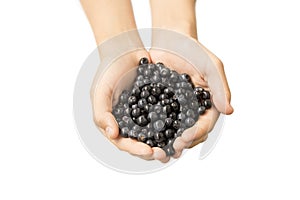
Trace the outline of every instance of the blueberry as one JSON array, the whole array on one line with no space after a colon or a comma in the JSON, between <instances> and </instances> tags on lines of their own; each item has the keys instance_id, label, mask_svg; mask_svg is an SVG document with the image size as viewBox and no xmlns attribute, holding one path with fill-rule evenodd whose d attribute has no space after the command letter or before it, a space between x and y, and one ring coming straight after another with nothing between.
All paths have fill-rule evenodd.
<instances>
[{"instance_id":1,"label":"blueberry","mask_svg":"<svg viewBox=\"0 0 300 200\"><path fill-rule=\"evenodd\" d=\"M147 138L149 139L153 139L154 137L154 132L150 130L149 130L146 135Z\"/></svg>"},{"instance_id":2,"label":"blueberry","mask_svg":"<svg viewBox=\"0 0 300 200\"><path fill-rule=\"evenodd\" d=\"M191 80L191 78L188 74L184 73L180 75L180 79L185 81L190 82Z\"/></svg>"},{"instance_id":3,"label":"blueberry","mask_svg":"<svg viewBox=\"0 0 300 200\"><path fill-rule=\"evenodd\" d=\"M138 73L140 74L144 74L143 73L145 69L146 65L139 65L138 69Z\"/></svg>"},{"instance_id":4,"label":"blueberry","mask_svg":"<svg viewBox=\"0 0 300 200\"><path fill-rule=\"evenodd\" d=\"M165 90L165 85L163 83L159 82L158 84L157 82L157 87L161 89L163 91L164 88Z\"/></svg>"},{"instance_id":5,"label":"blueberry","mask_svg":"<svg viewBox=\"0 0 300 200\"><path fill-rule=\"evenodd\" d=\"M201 94L201 98L205 100L205 99L209 99L210 97L210 93L207 91L203 91Z\"/></svg>"},{"instance_id":6,"label":"blueberry","mask_svg":"<svg viewBox=\"0 0 300 200\"><path fill-rule=\"evenodd\" d=\"M148 69L152 71L155 71L156 67L156 65L152 63L150 64L148 64Z\"/></svg>"},{"instance_id":7,"label":"blueberry","mask_svg":"<svg viewBox=\"0 0 300 200\"><path fill-rule=\"evenodd\" d=\"M165 128L165 124L162 120L158 120L154 122L153 127L156 131L161 131Z\"/></svg>"},{"instance_id":8,"label":"blueberry","mask_svg":"<svg viewBox=\"0 0 300 200\"><path fill-rule=\"evenodd\" d=\"M160 100L167 99L169 97L165 94L160 94L159 99Z\"/></svg>"},{"instance_id":9,"label":"blueberry","mask_svg":"<svg viewBox=\"0 0 300 200\"><path fill-rule=\"evenodd\" d=\"M144 108L145 105L147 105L147 100L143 98L139 100L138 103L138 107L140 108Z\"/></svg>"},{"instance_id":10,"label":"blueberry","mask_svg":"<svg viewBox=\"0 0 300 200\"><path fill-rule=\"evenodd\" d=\"M176 133L176 136L179 137L181 136L185 129L183 128L179 128Z\"/></svg>"},{"instance_id":11,"label":"blueberry","mask_svg":"<svg viewBox=\"0 0 300 200\"><path fill-rule=\"evenodd\" d=\"M170 118L174 120L177 119L177 114L175 112L171 112L168 116Z\"/></svg>"},{"instance_id":12,"label":"blueberry","mask_svg":"<svg viewBox=\"0 0 300 200\"><path fill-rule=\"evenodd\" d=\"M150 94L148 90L145 90L141 92L140 95L141 98L147 98Z\"/></svg>"},{"instance_id":13,"label":"blueberry","mask_svg":"<svg viewBox=\"0 0 300 200\"><path fill-rule=\"evenodd\" d=\"M132 109L131 115L132 117L136 117L136 118L140 116L141 112L140 108L134 108L136 109Z\"/></svg>"},{"instance_id":14,"label":"blueberry","mask_svg":"<svg viewBox=\"0 0 300 200\"><path fill-rule=\"evenodd\" d=\"M129 106L133 106L132 105L137 103L137 97L135 96L131 96L128 98L128 102Z\"/></svg>"},{"instance_id":15,"label":"blueberry","mask_svg":"<svg viewBox=\"0 0 300 200\"><path fill-rule=\"evenodd\" d=\"M161 89L157 87L153 87L151 90L151 94L157 97L161 94Z\"/></svg>"},{"instance_id":16,"label":"blueberry","mask_svg":"<svg viewBox=\"0 0 300 200\"><path fill-rule=\"evenodd\" d=\"M198 114L200 115L204 114L206 110L205 106L200 106L197 110Z\"/></svg>"},{"instance_id":17,"label":"blueberry","mask_svg":"<svg viewBox=\"0 0 300 200\"><path fill-rule=\"evenodd\" d=\"M129 129L128 127L123 127L121 130L120 135L123 137L127 138L130 130Z\"/></svg>"},{"instance_id":18,"label":"blueberry","mask_svg":"<svg viewBox=\"0 0 300 200\"><path fill-rule=\"evenodd\" d=\"M159 118L163 120L167 118L167 114L161 113L159 116Z\"/></svg>"},{"instance_id":19,"label":"blueberry","mask_svg":"<svg viewBox=\"0 0 300 200\"><path fill-rule=\"evenodd\" d=\"M178 73L176 71L172 70L171 73L170 78L173 83L176 83L178 79Z\"/></svg>"},{"instance_id":20,"label":"blueberry","mask_svg":"<svg viewBox=\"0 0 300 200\"><path fill-rule=\"evenodd\" d=\"M155 96L151 95L147 98L148 103L152 104L156 104L157 102L157 98L156 100Z\"/></svg>"},{"instance_id":21,"label":"blueberry","mask_svg":"<svg viewBox=\"0 0 300 200\"><path fill-rule=\"evenodd\" d=\"M133 130L130 130L128 134L129 137L133 139L136 139L138 134L137 135L137 131Z\"/></svg>"},{"instance_id":22,"label":"blueberry","mask_svg":"<svg viewBox=\"0 0 300 200\"><path fill-rule=\"evenodd\" d=\"M179 129L181 124L179 120L174 120L172 125L174 129Z\"/></svg>"},{"instance_id":23,"label":"blueberry","mask_svg":"<svg viewBox=\"0 0 300 200\"><path fill-rule=\"evenodd\" d=\"M151 89L150 85L145 85L144 87L143 85L142 91L147 91L145 90L149 91L151 90Z\"/></svg>"},{"instance_id":24,"label":"blueberry","mask_svg":"<svg viewBox=\"0 0 300 200\"><path fill-rule=\"evenodd\" d=\"M117 108L113 110L113 114L117 116L120 116L122 114L123 110L121 108Z\"/></svg>"},{"instance_id":25,"label":"blueberry","mask_svg":"<svg viewBox=\"0 0 300 200\"><path fill-rule=\"evenodd\" d=\"M188 109L186 113L187 116L193 118L195 118L195 114L193 110L192 109Z\"/></svg>"},{"instance_id":26,"label":"blueberry","mask_svg":"<svg viewBox=\"0 0 300 200\"><path fill-rule=\"evenodd\" d=\"M122 102L124 103L128 100L129 94L129 92L125 90L125 91L122 92L119 99L121 103Z\"/></svg>"},{"instance_id":27,"label":"blueberry","mask_svg":"<svg viewBox=\"0 0 300 200\"><path fill-rule=\"evenodd\" d=\"M143 81L144 80L144 76L142 75L138 75L136 79L138 81Z\"/></svg>"},{"instance_id":28,"label":"blueberry","mask_svg":"<svg viewBox=\"0 0 300 200\"><path fill-rule=\"evenodd\" d=\"M161 148L165 147L165 145L166 145L164 141L160 142L159 143L158 141L157 146Z\"/></svg>"},{"instance_id":29,"label":"blueberry","mask_svg":"<svg viewBox=\"0 0 300 200\"><path fill-rule=\"evenodd\" d=\"M165 68L161 68L160 72L162 77L166 77L170 75L170 70L169 69L164 67Z\"/></svg>"},{"instance_id":30,"label":"blueberry","mask_svg":"<svg viewBox=\"0 0 300 200\"><path fill-rule=\"evenodd\" d=\"M195 120L193 118L190 117L186 118L185 123L185 124L187 127L191 127L195 124Z\"/></svg>"},{"instance_id":31,"label":"blueberry","mask_svg":"<svg viewBox=\"0 0 300 200\"><path fill-rule=\"evenodd\" d=\"M147 139L145 134L143 133L139 133L137 137L138 141L142 142L146 142Z\"/></svg>"},{"instance_id":32,"label":"blueberry","mask_svg":"<svg viewBox=\"0 0 300 200\"><path fill-rule=\"evenodd\" d=\"M145 143L151 147L154 147L154 142L150 139L148 139L148 141L147 139Z\"/></svg>"},{"instance_id":33,"label":"blueberry","mask_svg":"<svg viewBox=\"0 0 300 200\"><path fill-rule=\"evenodd\" d=\"M168 99L163 99L162 101L161 99L161 104L164 106L169 104L170 102L170 100Z\"/></svg>"},{"instance_id":34,"label":"blueberry","mask_svg":"<svg viewBox=\"0 0 300 200\"><path fill-rule=\"evenodd\" d=\"M129 124L129 122L131 118L127 116L123 116L122 119L126 124Z\"/></svg>"},{"instance_id":35,"label":"blueberry","mask_svg":"<svg viewBox=\"0 0 300 200\"><path fill-rule=\"evenodd\" d=\"M172 112L171 106L169 105L167 105L163 107L163 113L164 113L168 114Z\"/></svg>"},{"instance_id":36,"label":"blueberry","mask_svg":"<svg viewBox=\"0 0 300 200\"><path fill-rule=\"evenodd\" d=\"M148 78L147 78L143 80L144 85L150 84L151 82L152 81Z\"/></svg>"},{"instance_id":37,"label":"blueberry","mask_svg":"<svg viewBox=\"0 0 300 200\"><path fill-rule=\"evenodd\" d=\"M157 82L161 81L161 79L159 75L154 75L151 80L156 83L159 83Z\"/></svg>"},{"instance_id":38,"label":"blueberry","mask_svg":"<svg viewBox=\"0 0 300 200\"><path fill-rule=\"evenodd\" d=\"M121 128L125 127L126 125L127 124L123 121L118 121L118 126Z\"/></svg>"},{"instance_id":39,"label":"blueberry","mask_svg":"<svg viewBox=\"0 0 300 200\"><path fill-rule=\"evenodd\" d=\"M169 139L174 137L174 135L175 131L172 129L167 129L165 132L165 134L166 138L170 138Z\"/></svg>"},{"instance_id":40,"label":"blueberry","mask_svg":"<svg viewBox=\"0 0 300 200\"><path fill-rule=\"evenodd\" d=\"M171 102L171 106L172 110L176 112L179 111L179 106L177 102L173 102L172 104Z\"/></svg>"},{"instance_id":41,"label":"blueberry","mask_svg":"<svg viewBox=\"0 0 300 200\"><path fill-rule=\"evenodd\" d=\"M204 105L206 109L208 109L212 107L212 103L211 100L207 99L203 101L203 107Z\"/></svg>"},{"instance_id":42,"label":"blueberry","mask_svg":"<svg viewBox=\"0 0 300 200\"><path fill-rule=\"evenodd\" d=\"M159 62L155 64L157 65L155 66L160 67L164 67L164 64L161 62Z\"/></svg>"},{"instance_id":43,"label":"blueberry","mask_svg":"<svg viewBox=\"0 0 300 200\"><path fill-rule=\"evenodd\" d=\"M199 106L199 105L198 101L193 100L190 104L190 108L194 110L197 110Z\"/></svg>"},{"instance_id":44,"label":"blueberry","mask_svg":"<svg viewBox=\"0 0 300 200\"><path fill-rule=\"evenodd\" d=\"M146 126L148 123L147 118L143 115L140 116L136 119L136 123L140 126Z\"/></svg>"},{"instance_id":45,"label":"blueberry","mask_svg":"<svg viewBox=\"0 0 300 200\"><path fill-rule=\"evenodd\" d=\"M174 89L172 87L168 87L164 89L164 94L168 95L169 98L173 96L174 94Z\"/></svg>"},{"instance_id":46,"label":"blueberry","mask_svg":"<svg viewBox=\"0 0 300 200\"><path fill-rule=\"evenodd\" d=\"M150 110L151 106L147 104L144 106L144 110L147 114Z\"/></svg>"},{"instance_id":47,"label":"blueberry","mask_svg":"<svg viewBox=\"0 0 300 200\"><path fill-rule=\"evenodd\" d=\"M153 130L153 126L152 123L148 123L146 127L148 130Z\"/></svg>"},{"instance_id":48,"label":"blueberry","mask_svg":"<svg viewBox=\"0 0 300 200\"><path fill-rule=\"evenodd\" d=\"M193 90L186 90L185 95L187 99L191 99L195 96L194 95L192 91Z\"/></svg>"},{"instance_id":49,"label":"blueberry","mask_svg":"<svg viewBox=\"0 0 300 200\"><path fill-rule=\"evenodd\" d=\"M134 85L138 87L143 87L141 86L145 85L143 81L136 81Z\"/></svg>"},{"instance_id":50,"label":"blueberry","mask_svg":"<svg viewBox=\"0 0 300 200\"><path fill-rule=\"evenodd\" d=\"M168 128L169 127L172 125L173 121L171 118L166 118L165 120L165 124Z\"/></svg>"},{"instance_id":51,"label":"blueberry","mask_svg":"<svg viewBox=\"0 0 300 200\"><path fill-rule=\"evenodd\" d=\"M158 116L156 112L151 112L147 115L149 116L147 117L149 121L153 122L157 120L158 118Z\"/></svg>"},{"instance_id":52,"label":"blueberry","mask_svg":"<svg viewBox=\"0 0 300 200\"><path fill-rule=\"evenodd\" d=\"M145 69L143 74L144 74L145 77L150 77L152 75L152 71L149 69Z\"/></svg>"},{"instance_id":53,"label":"blueberry","mask_svg":"<svg viewBox=\"0 0 300 200\"><path fill-rule=\"evenodd\" d=\"M195 87L194 90L195 91L200 93L204 91L205 90L201 87Z\"/></svg>"},{"instance_id":54,"label":"blueberry","mask_svg":"<svg viewBox=\"0 0 300 200\"><path fill-rule=\"evenodd\" d=\"M159 114L160 113L162 112L162 106L160 105L155 105L154 107L154 111Z\"/></svg>"},{"instance_id":55,"label":"blueberry","mask_svg":"<svg viewBox=\"0 0 300 200\"><path fill-rule=\"evenodd\" d=\"M155 132L154 134L154 138L156 142L161 142L165 140L165 137L163 133L161 132Z\"/></svg>"},{"instance_id":56,"label":"blueberry","mask_svg":"<svg viewBox=\"0 0 300 200\"><path fill-rule=\"evenodd\" d=\"M132 127L132 131L133 130L137 132L141 131L141 127L139 125L135 125Z\"/></svg>"},{"instance_id":57,"label":"blueberry","mask_svg":"<svg viewBox=\"0 0 300 200\"><path fill-rule=\"evenodd\" d=\"M129 116L131 112L131 109L130 108L126 108L124 111L124 115L125 115Z\"/></svg>"},{"instance_id":58,"label":"blueberry","mask_svg":"<svg viewBox=\"0 0 300 200\"><path fill-rule=\"evenodd\" d=\"M178 96L178 102L182 105L183 105L187 104L187 100L183 94L182 94Z\"/></svg>"},{"instance_id":59,"label":"blueberry","mask_svg":"<svg viewBox=\"0 0 300 200\"><path fill-rule=\"evenodd\" d=\"M144 57L140 59L139 64L140 65L144 65L149 63L149 62L148 58Z\"/></svg>"},{"instance_id":60,"label":"blueberry","mask_svg":"<svg viewBox=\"0 0 300 200\"><path fill-rule=\"evenodd\" d=\"M181 112L181 113L178 114L178 119L183 121L184 120L186 119L186 115L185 114Z\"/></svg>"},{"instance_id":61,"label":"blueberry","mask_svg":"<svg viewBox=\"0 0 300 200\"><path fill-rule=\"evenodd\" d=\"M173 156L175 153L175 151L172 145L167 145L163 147L163 149L165 152L167 156Z\"/></svg>"}]
</instances>

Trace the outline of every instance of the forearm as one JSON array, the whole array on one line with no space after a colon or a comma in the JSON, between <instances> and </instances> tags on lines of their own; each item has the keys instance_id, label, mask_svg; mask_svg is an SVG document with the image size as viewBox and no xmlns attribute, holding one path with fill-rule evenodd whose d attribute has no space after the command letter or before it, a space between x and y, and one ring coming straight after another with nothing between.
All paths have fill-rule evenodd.
<instances>
[{"instance_id":1,"label":"forearm","mask_svg":"<svg viewBox=\"0 0 300 200\"><path fill-rule=\"evenodd\" d=\"M98 45L104 41L123 32L131 30L136 29L136 25L135 23L134 16L130 0L81 0L82 6L87 16L93 31L96 41Z\"/></svg>"},{"instance_id":2,"label":"forearm","mask_svg":"<svg viewBox=\"0 0 300 200\"><path fill-rule=\"evenodd\" d=\"M164 28L180 32L193 38L197 39L196 17L195 10L195 6L196 0L150 0L151 9L152 15L152 24L153 28Z\"/></svg>"}]
</instances>

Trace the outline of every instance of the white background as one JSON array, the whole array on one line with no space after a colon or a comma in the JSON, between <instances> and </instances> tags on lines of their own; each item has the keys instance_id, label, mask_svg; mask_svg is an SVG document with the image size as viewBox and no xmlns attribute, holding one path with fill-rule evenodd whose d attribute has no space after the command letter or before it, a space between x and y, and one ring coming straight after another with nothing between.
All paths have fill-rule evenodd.
<instances>
[{"instance_id":1,"label":"white background","mask_svg":"<svg viewBox=\"0 0 300 200\"><path fill-rule=\"evenodd\" d=\"M72 93L77 74L84 60L95 47L94 38L87 20L78 1L64 0L40 1L29 0L23 1L0 1L0 150L0 199L106 199L110 196L115 199L183 199L290 199L299 199L300 165L299 94L299 76L300 16L298 0L253 0L249 1L235 0L197 0L197 11L199 40L223 60L232 92L232 103L235 108L235 113L227 118L222 138L212 153L204 160L198 160L199 149L193 149L171 167L157 173L145 175L131 175L118 173L101 165L90 156L81 144L76 132L72 114ZM133 0L138 27L150 27L151 23L148 0Z\"/></svg>"}]
</instances>

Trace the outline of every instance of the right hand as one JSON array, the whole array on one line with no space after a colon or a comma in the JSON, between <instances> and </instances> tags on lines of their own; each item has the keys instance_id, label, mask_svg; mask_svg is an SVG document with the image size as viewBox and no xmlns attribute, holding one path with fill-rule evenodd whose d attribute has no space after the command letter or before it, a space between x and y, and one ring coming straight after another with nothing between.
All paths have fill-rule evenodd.
<instances>
[{"instance_id":1,"label":"right hand","mask_svg":"<svg viewBox=\"0 0 300 200\"><path fill-rule=\"evenodd\" d=\"M152 160L156 157L163 157L158 155L165 153L161 149L156 147L152 148L144 143L128 138L124 138L119 135L119 130L118 125L112 113L113 101L113 96L114 90L122 76L138 66L138 63L141 57L146 57L150 60L147 50L138 50L122 56L114 62L110 64L106 70L102 73L95 76L93 85L91 89L91 100L93 105L93 109L94 121L97 126L101 131L118 149L122 150L146 160ZM167 162L170 158L163 158L158 160L162 162Z\"/></svg>"}]
</instances>

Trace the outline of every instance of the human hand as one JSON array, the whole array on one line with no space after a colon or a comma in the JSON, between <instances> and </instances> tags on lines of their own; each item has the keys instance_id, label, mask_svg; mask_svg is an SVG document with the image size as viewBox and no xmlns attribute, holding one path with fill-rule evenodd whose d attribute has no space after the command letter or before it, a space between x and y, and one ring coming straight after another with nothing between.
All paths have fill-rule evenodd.
<instances>
[{"instance_id":1,"label":"human hand","mask_svg":"<svg viewBox=\"0 0 300 200\"><path fill-rule=\"evenodd\" d=\"M205 51L207 55L211 60L214 65L208 67L215 67L216 71L214 70L206 72L200 70L194 66L189 62L181 57L171 52L153 48L149 52L153 63L161 62L170 68L177 71L179 73L186 73L190 75L193 82L195 86L200 86L205 89L210 91L212 95L212 99L214 104L211 109L206 110L205 114L200 116L198 120L194 126L186 130L182 135L176 139L173 145L176 153L172 156L176 158L180 157L184 148L190 148L206 140L208 136L208 134L213 128L215 124L218 119L220 112L226 114L230 114L234 111L230 104L230 91L227 82L222 62L213 54L198 42L196 43ZM154 158L160 160L164 159L167 160L168 159L166 155L162 149L157 155L160 156ZM224 91L220 92L220 88L213 85L217 82L221 82L224 87ZM218 73L212 74L208 73L213 71ZM202 69L207 66L199 68Z\"/></svg>"},{"instance_id":2,"label":"human hand","mask_svg":"<svg viewBox=\"0 0 300 200\"><path fill-rule=\"evenodd\" d=\"M107 66L103 66L106 62L105 60L101 61L102 66L100 68L107 68L102 73L98 73L95 77L90 93L93 107L93 111L94 119L95 123L100 130L107 138L111 142L119 149L127 152L131 154L147 160L152 160L156 149L149 146L141 142L128 138L124 138L119 135L119 130L118 125L112 113L112 108L117 95L118 91L124 89L119 86L126 87L126 83L130 85L130 81L125 82L120 80L124 77L126 78L126 74L132 72L138 65L140 58L145 57L149 57L147 50L136 50L136 51L126 54L120 57L116 60Z\"/></svg>"}]
</instances>

